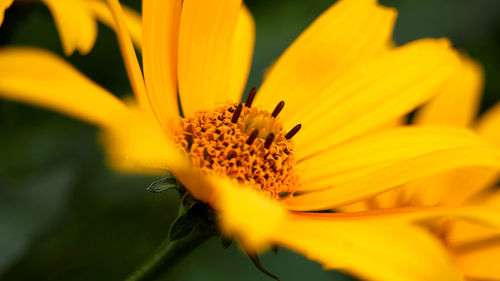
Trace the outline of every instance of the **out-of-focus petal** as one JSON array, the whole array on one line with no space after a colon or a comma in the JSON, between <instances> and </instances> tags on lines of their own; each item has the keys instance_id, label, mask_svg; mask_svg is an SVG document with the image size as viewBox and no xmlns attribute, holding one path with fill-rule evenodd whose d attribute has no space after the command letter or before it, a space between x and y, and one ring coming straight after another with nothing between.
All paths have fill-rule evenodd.
<instances>
[{"instance_id":1,"label":"out-of-focus petal","mask_svg":"<svg viewBox=\"0 0 500 281\"><path fill-rule=\"evenodd\" d=\"M62 42L64 53L68 56L77 50L83 54L87 54L92 48L95 42L97 35L97 24L91 11L87 7L84 1L78 0L41 0L49 9L54 19Z\"/></svg>"},{"instance_id":2,"label":"out-of-focus petal","mask_svg":"<svg viewBox=\"0 0 500 281\"><path fill-rule=\"evenodd\" d=\"M222 229L224 233L235 235L242 240L244 245L249 245L253 249L258 251L266 248L269 244L270 233L274 233L278 230L287 212L274 200L268 198L246 186L240 186L226 179L218 179L213 181L214 187L217 193L214 197L213 205L218 212Z\"/></svg>"},{"instance_id":3,"label":"out-of-focus petal","mask_svg":"<svg viewBox=\"0 0 500 281\"><path fill-rule=\"evenodd\" d=\"M490 141L496 145L500 147L500 102L483 114L477 125L477 130L480 135L484 138Z\"/></svg>"},{"instance_id":4,"label":"out-of-focus petal","mask_svg":"<svg viewBox=\"0 0 500 281\"><path fill-rule=\"evenodd\" d=\"M125 16L118 0L107 0L111 12L117 27L115 29L127 72L127 74L136 98L139 104L140 108L152 116L155 116L159 122L159 120L156 116L147 93L141 69L126 25Z\"/></svg>"},{"instance_id":5,"label":"out-of-focus petal","mask_svg":"<svg viewBox=\"0 0 500 281\"><path fill-rule=\"evenodd\" d=\"M168 172L174 175L191 193L195 198L209 203L213 197L214 190L209 177L194 168L190 160L178 147L152 117L137 109L121 119L114 127L103 131L102 140L107 147L107 151L113 162L114 166L130 171L149 170L154 173L163 172Z\"/></svg>"},{"instance_id":6,"label":"out-of-focus petal","mask_svg":"<svg viewBox=\"0 0 500 281\"><path fill-rule=\"evenodd\" d=\"M117 98L87 78L63 60L52 54L43 50L27 48L9 48L0 50L0 96L9 99L28 103L52 109L103 127L112 127L124 115L128 114L128 108Z\"/></svg>"},{"instance_id":7,"label":"out-of-focus petal","mask_svg":"<svg viewBox=\"0 0 500 281\"><path fill-rule=\"evenodd\" d=\"M13 2L13 0L0 0L0 26L2 25L4 17L4 14L5 10L11 6Z\"/></svg>"},{"instance_id":8,"label":"out-of-focus petal","mask_svg":"<svg viewBox=\"0 0 500 281\"><path fill-rule=\"evenodd\" d=\"M462 58L462 65L449 81L443 86L438 95L422 107L415 116L414 121L415 124L429 125L453 125L467 127L471 124L477 114L484 81L484 75L481 66L476 62L468 58Z\"/></svg>"},{"instance_id":9,"label":"out-of-focus petal","mask_svg":"<svg viewBox=\"0 0 500 281\"><path fill-rule=\"evenodd\" d=\"M142 20L140 15L134 10L122 4L123 9L125 17L125 21L131 37L135 45L139 50L142 49ZM103 23L112 28L115 28L113 17L105 1L101 0L84 0L85 5L88 7L96 18Z\"/></svg>"},{"instance_id":10,"label":"out-of-focus petal","mask_svg":"<svg viewBox=\"0 0 500 281\"><path fill-rule=\"evenodd\" d=\"M479 194L483 191L491 187L495 182L499 173L499 168L472 167L469 167L434 175L429 177L417 180L406 185L401 189L403 200L412 205L418 204L430 206L435 205L457 206L471 201Z\"/></svg>"}]
</instances>

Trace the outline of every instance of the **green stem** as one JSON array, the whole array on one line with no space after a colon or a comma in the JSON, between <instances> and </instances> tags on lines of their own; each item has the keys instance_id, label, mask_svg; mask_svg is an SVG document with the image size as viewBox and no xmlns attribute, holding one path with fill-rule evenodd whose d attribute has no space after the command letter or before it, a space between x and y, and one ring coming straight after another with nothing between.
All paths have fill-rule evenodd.
<instances>
[{"instance_id":1,"label":"green stem","mask_svg":"<svg viewBox=\"0 0 500 281\"><path fill-rule=\"evenodd\" d=\"M153 280L182 259L185 256L203 242L213 235L214 233L205 229L194 228L189 235L181 239L172 241L167 237L150 257L139 266L130 276L125 279L125 281L138 281Z\"/></svg>"}]
</instances>

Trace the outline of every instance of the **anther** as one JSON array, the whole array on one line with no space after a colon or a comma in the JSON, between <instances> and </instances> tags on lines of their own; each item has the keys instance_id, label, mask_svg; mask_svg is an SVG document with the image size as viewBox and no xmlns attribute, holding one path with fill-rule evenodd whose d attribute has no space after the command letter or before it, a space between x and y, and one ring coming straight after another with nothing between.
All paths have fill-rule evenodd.
<instances>
[{"instance_id":1,"label":"anther","mask_svg":"<svg viewBox=\"0 0 500 281\"><path fill-rule=\"evenodd\" d=\"M264 146L267 149L269 149L271 145L274 140L274 136L275 137L273 133L270 133L266 138Z\"/></svg>"},{"instance_id":2,"label":"anther","mask_svg":"<svg viewBox=\"0 0 500 281\"><path fill-rule=\"evenodd\" d=\"M190 152L192 146L194 141L193 134L194 136L194 128L191 124L187 126L186 130L185 139L187 143L186 151Z\"/></svg>"},{"instance_id":3,"label":"anther","mask_svg":"<svg viewBox=\"0 0 500 281\"><path fill-rule=\"evenodd\" d=\"M256 87L253 87L250 91L246 99L245 106L250 108L253 102L254 98L256 94Z\"/></svg>"},{"instance_id":4,"label":"anther","mask_svg":"<svg viewBox=\"0 0 500 281\"><path fill-rule=\"evenodd\" d=\"M272 113L272 117L276 118L282 110L284 106L284 101L280 101Z\"/></svg>"},{"instance_id":5,"label":"anther","mask_svg":"<svg viewBox=\"0 0 500 281\"><path fill-rule=\"evenodd\" d=\"M231 152L230 150L227 156L227 159L230 160L233 158L236 158L237 156L237 152L235 150L231 150Z\"/></svg>"},{"instance_id":6,"label":"anther","mask_svg":"<svg viewBox=\"0 0 500 281\"><path fill-rule=\"evenodd\" d=\"M238 106L233 114L231 121L232 123L236 124L241 113L242 109L242 105L240 104L238 104Z\"/></svg>"},{"instance_id":7,"label":"anther","mask_svg":"<svg viewBox=\"0 0 500 281\"><path fill-rule=\"evenodd\" d=\"M298 133L301 128L301 124L299 124L297 125L288 132L285 136L286 139L290 139Z\"/></svg>"},{"instance_id":8,"label":"anther","mask_svg":"<svg viewBox=\"0 0 500 281\"><path fill-rule=\"evenodd\" d=\"M258 134L258 130L256 128L255 131L254 129L248 138L247 137L246 144L251 145L252 145L256 138Z\"/></svg>"}]
</instances>

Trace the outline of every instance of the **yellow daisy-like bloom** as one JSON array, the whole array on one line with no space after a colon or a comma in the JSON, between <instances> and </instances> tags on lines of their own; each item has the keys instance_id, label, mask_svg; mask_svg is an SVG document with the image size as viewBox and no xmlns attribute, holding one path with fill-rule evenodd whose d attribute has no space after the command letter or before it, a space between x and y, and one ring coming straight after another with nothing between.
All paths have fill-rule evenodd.
<instances>
[{"instance_id":1,"label":"yellow daisy-like bloom","mask_svg":"<svg viewBox=\"0 0 500 281\"><path fill-rule=\"evenodd\" d=\"M472 219L500 226L495 208L396 208L370 212L321 214L308 211L338 208L376 195L420 178L460 168L497 169L500 165L499 150L465 129L444 127L409 127L381 130L394 120L429 100L461 69L460 59L446 40L423 39L398 48L392 47L391 40L396 11L380 6L373 0L342 0L323 13L286 51L274 65L257 93L252 92L244 104L239 103L249 70L254 40L254 23L249 11L237 0L198 1L194 0L143 0L143 75L139 66L118 0L107 0L117 23L118 37L128 73L139 107L125 104L57 57L41 50L12 48L0 51L0 93L3 97L51 108L103 127L104 139L114 165L121 169L169 171L199 200L208 202L218 214L222 232L239 237L246 250L259 251L271 244L278 244L299 252L331 269L340 269L371 280L463 280L440 243L409 221L450 216ZM178 93L185 118L179 118Z\"/></svg>"},{"instance_id":2,"label":"yellow daisy-like bloom","mask_svg":"<svg viewBox=\"0 0 500 281\"><path fill-rule=\"evenodd\" d=\"M64 53L68 56L77 51L82 54L86 54L93 48L97 35L97 20L113 28L114 24L112 16L104 0L40 0L48 7L55 21L62 42ZM126 19L126 23L134 43L140 48L141 39L141 21L140 17L134 10L127 7L123 7ZM5 10L13 4L14 0L0 0L0 27L2 24ZM25 0L15 0L21 2Z\"/></svg>"},{"instance_id":3,"label":"yellow daisy-like bloom","mask_svg":"<svg viewBox=\"0 0 500 281\"><path fill-rule=\"evenodd\" d=\"M394 190L344 208L347 211L363 211L377 209L414 206L456 206L467 205L500 206L500 193L497 188L491 188L500 176L496 169L467 169L439 174L418 180L405 185L401 189ZM477 120L475 121L483 85L483 75L481 67L475 62L465 57L462 60L462 71L458 72L445 86L437 97L433 99L417 112L412 123L416 125L446 125L472 128L482 137L500 148L500 104L496 105ZM496 266L496 262L500 257L500 231L471 222L442 220L432 225L432 232L440 239L454 261L457 268L467 280L497 280L500 276L500 269Z\"/></svg>"}]
</instances>

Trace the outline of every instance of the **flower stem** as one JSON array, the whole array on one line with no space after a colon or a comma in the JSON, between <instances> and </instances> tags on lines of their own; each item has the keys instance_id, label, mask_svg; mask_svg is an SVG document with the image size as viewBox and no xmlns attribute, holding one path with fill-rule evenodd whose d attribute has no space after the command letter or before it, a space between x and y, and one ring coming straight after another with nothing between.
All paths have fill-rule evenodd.
<instances>
[{"instance_id":1,"label":"flower stem","mask_svg":"<svg viewBox=\"0 0 500 281\"><path fill-rule=\"evenodd\" d=\"M159 276L178 262L190 252L214 234L214 232L204 229L194 228L189 235L181 239L170 241L169 236L164 240L152 255L137 268L130 276L125 279L125 281L138 281L153 280Z\"/></svg>"}]
</instances>

